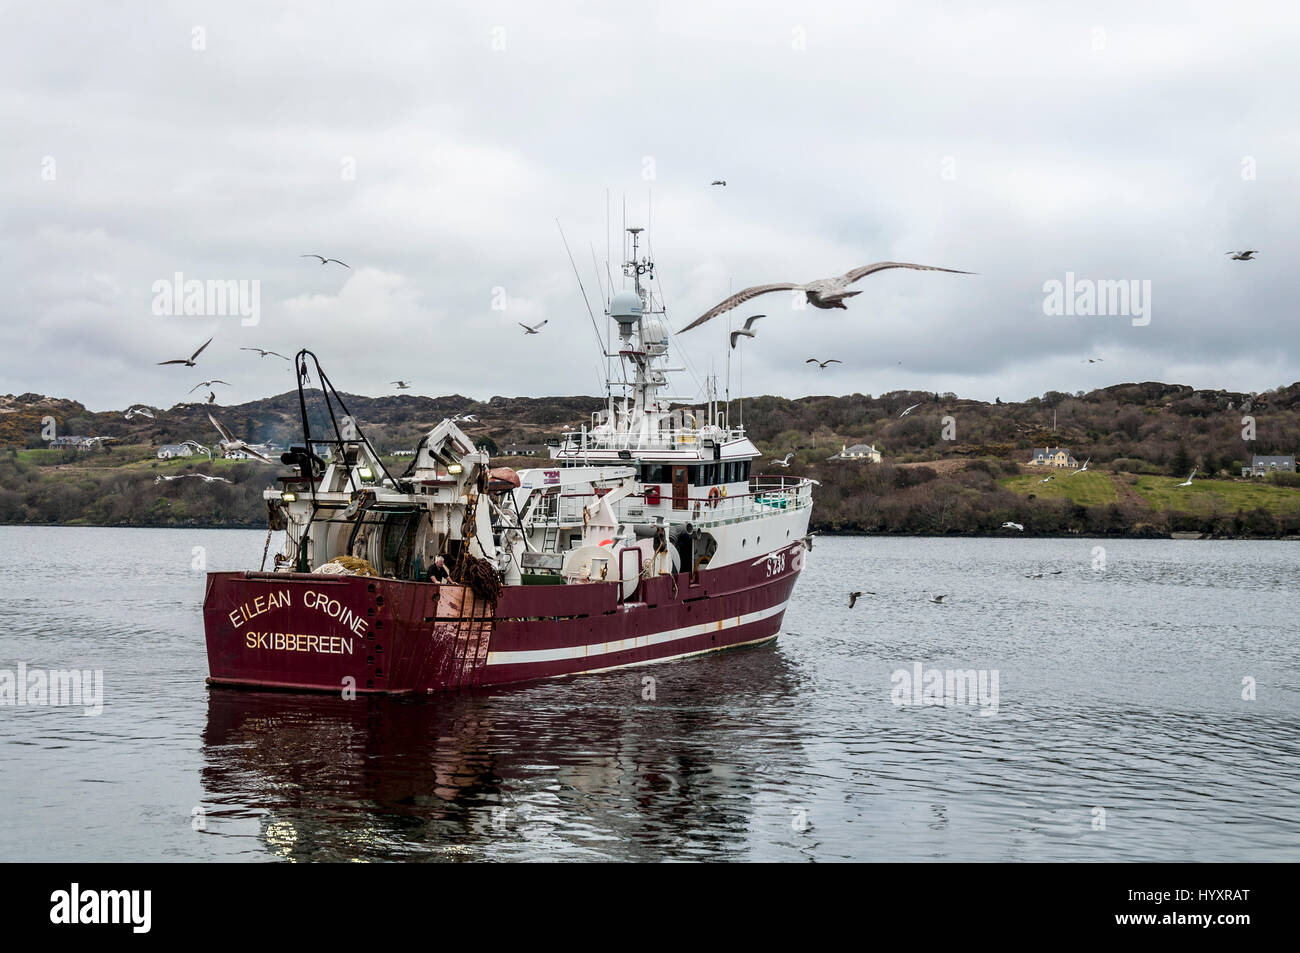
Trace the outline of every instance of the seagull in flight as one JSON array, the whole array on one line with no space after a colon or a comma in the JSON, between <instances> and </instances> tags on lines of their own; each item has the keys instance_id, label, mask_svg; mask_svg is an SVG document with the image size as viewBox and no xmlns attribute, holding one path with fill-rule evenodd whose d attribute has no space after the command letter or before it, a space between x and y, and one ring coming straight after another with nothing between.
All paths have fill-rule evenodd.
<instances>
[{"instance_id":1,"label":"seagull in flight","mask_svg":"<svg viewBox=\"0 0 1300 953\"><path fill-rule=\"evenodd\" d=\"M1197 472L1197 468L1194 469L1187 479L1187 480L1183 482L1175 485L1179 487L1192 485L1192 481L1196 472Z\"/></svg>"},{"instance_id":2,"label":"seagull in flight","mask_svg":"<svg viewBox=\"0 0 1300 953\"><path fill-rule=\"evenodd\" d=\"M1040 483L1044 484L1054 479L1056 475L1052 474L1039 481Z\"/></svg>"},{"instance_id":3,"label":"seagull in flight","mask_svg":"<svg viewBox=\"0 0 1300 953\"><path fill-rule=\"evenodd\" d=\"M189 367L195 366L195 360L212 341L211 337L187 359L180 359L158 362L158 366L179 364Z\"/></svg>"},{"instance_id":4,"label":"seagull in flight","mask_svg":"<svg viewBox=\"0 0 1300 953\"><path fill-rule=\"evenodd\" d=\"M451 418L452 422L465 422L476 423L478 422L478 418L476 414L456 414Z\"/></svg>"},{"instance_id":5,"label":"seagull in flight","mask_svg":"<svg viewBox=\"0 0 1300 953\"><path fill-rule=\"evenodd\" d=\"M1230 252L1224 253L1230 256L1234 260L1245 261L1254 260L1253 256L1257 254L1259 250L1246 250L1242 251Z\"/></svg>"},{"instance_id":6,"label":"seagull in flight","mask_svg":"<svg viewBox=\"0 0 1300 953\"><path fill-rule=\"evenodd\" d=\"M540 333L540 329L548 323L549 319L544 319L538 324L530 326L518 321L519 326L523 328L526 334L536 334Z\"/></svg>"},{"instance_id":7,"label":"seagull in flight","mask_svg":"<svg viewBox=\"0 0 1300 953\"><path fill-rule=\"evenodd\" d=\"M725 180L714 180L709 184L712 186L720 186L725 187L727 183Z\"/></svg>"},{"instance_id":8,"label":"seagull in flight","mask_svg":"<svg viewBox=\"0 0 1300 953\"><path fill-rule=\"evenodd\" d=\"M213 380L200 382L201 383L195 385L188 393L193 393L193 391L204 387L211 388L211 385L218 384L222 384L226 386L231 386L229 383L218 379Z\"/></svg>"},{"instance_id":9,"label":"seagull in flight","mask_svg":"<svg viewBox=\"0 0 1300 953\"><path fill-rule=\"evenodd\" d=\"M140 406L130 408L124 413L124 418L129 420L136 416L144 416L154 420L155 416L153 412L146 407Z\"/></svg>"},{"instance_id":10,"label":"seagull in flight","mask_svg":"<svg viewBox=\"0 0 1300 953\"><path fill-rule=\"evenodd\" d=\"M1103 362L1103 359L1098 358L1094 359L1095 358L1090 358L1085 361L1081 361L1081 363L1098 363Z\"/></svg>"},{"instance_id":11,"label":"seagull in flight","mask_svg":"<svg viewBox=\"0 0 1300 953\"><path fill-rule=\"evenodd\" d=\"M944 598L946 598L946 594L930 594L930 602L937 604L941 604Z\"/></svg>"},{"instance_id":12,"label":"seagull in flight","mask_svg":"<svg viewBox=\"0 0 1300 953\"><path fill-rule=\"evenodd\" d=\"M1071 476L1087 471L1090 460L1090 456L1085 462L1083 466L1076 470L1067 475Z\"/></svg>"},{"instance_id":13,"label":"seagull in flight","mask_svg":"<svg viewBox=\"0 0 1300 953\"><path fill-rule=\"evenodd\" d=\"M209 413L207 416L222 438L218 443L224 453L236 451L240 451L266 463L273 462L257 451L252 449L246 441L236 438Z\"/></svg>"},{"instance_id":14,"label":"seagull in flight","mask_svg":"<svg viewBox=\"0 0 1300 953\"><path fill-rule=\"evenodd\" d=\"M408 389L410 385L409 382L399 380L390 382L390 383L394 385L399 389Z\"/></svg>"},{"instance_id":15,"label":"seagull in flight","mask_svg":"<svg viewBox=\"0 0 1300 953\"><path fill-rule=\"evenodd\" d=\"M1023 532L1024 528L1023 524L1008 521L1002 524L1001 528L1011 528Z\"/></svg>"},{"instance_id":16,"label":"seagull in flight","mask_svg":"<svg viewBox=\"0 0 1300 953\"><path fill-rule=\"evenodd\" d=\"M796 454L793 452L789 452L784 458L770 460L773 466L788 467L792 458Z\"/></svg>"},{"instance_id":17,"label":"seagull in flight","mask_svg":"<svg viewBox=\"0 0 1300 953\"><path fill-rule=\"evenodd\" d=\"M819 369L825 369L830 363L843 363L840 359L829 359L822 361L815 358L810 358L805 361L805 363L814 363L819 365Z\"/></svg>"},{"instance_id":18,"label":"seagull in flight","mask_svg":"<svg viewBox=\"0 0 1300 953\"><path fill-rule=\"evenodd\" d=\"M864 595L877 595L873 592L861 591L854 591L849 593L849 608L852 609L855 605L858 598Z\"/></svg>"},{"instance_id":19,"label":"seagull in flight","mask_svg":"<svg viewBox=\"0 0 1300 953\"><path fill-rule=\"evenodd\" d=\"M219 482L232 483L234 482L224 477L208 475L201 473L191 474L202 479L207 483L210 484L214 482Z\"/></svg>"},{"instance_id":20,"label":"seagull in flight","mask_svg":"<svg viewBox=\"0 0 1300 953\"><path fill-rule=\"evenodd\" d=\"M820 279L805 283L780 282L749 287L728 297L681 330L688 331L752 298L775 291L788 290L801 290L805 292L807 302L820 309L847 309L844 299L857 295L860 291L849 291L848 286L864 277L879 271L897 268L940 271L963 274L972 273L957 270L903 262L880 262L856 268L837 277Z\"/></svg>"},{"instance_id":21,"label":"seagull in flight","mask_svg":"<svg viewBox=\"0 0 1300 953\"><path fill-rule=\"evenodd\" d=\"M743 328L731 332L730 337L730 345L733 350L736 346L737 338L741 336L752 338L756 336L756 332L753 329L753 324L758 320L766 316L763 314L759 314L748 317Z\"/></svg>"},{"instance_id":22,"label":"seagull in flight","mask_svg":"<svg viewBox=\"0 0 1300 953\"><path fill-rule=\"evenodd\" d=\"M350 269L350 266L340 260L331 258L327 258L318 254L304 254L299 257L311 257L318 258L323 266L330 262L334 262Z\"/></svg>"},{"instance_id":23,"label":"seagull in flight","mask_svg":"<svg viewBox=\"0 0 1300 953\"><path fill-rule=\"evenodd\" d=\"M260 357L273 356L289 361L292 360L291 359L277 352L254 347L241 347L240 350L253 351L258 352Z\"/></svg>"},{"instance_id":24,"label":"seagull in flight","mask_svg":"<svg viewBox=\"0 0 1300 953\"><path fill-rule=\"evenodd\" d=\"M921 403L917 403L905 408L899 416L901 420L901 418L906 416L912 412L915 409L921 405Z\"/></svg>"}]
</instances>

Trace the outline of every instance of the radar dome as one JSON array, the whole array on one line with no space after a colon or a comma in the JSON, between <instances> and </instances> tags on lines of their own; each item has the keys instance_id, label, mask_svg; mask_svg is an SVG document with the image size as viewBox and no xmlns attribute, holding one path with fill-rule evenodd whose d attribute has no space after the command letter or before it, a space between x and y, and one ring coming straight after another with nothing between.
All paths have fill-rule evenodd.
<instances>
[{"instance_id":1,"label":"radar dome","mask_svg":"<svg viewBox=\"0 0 1300 953\"><path fill-rule=\"evenodd\" d=\"M667 343L667 329L662 321L656 318L647 318L642 322L641 340L643 344L651 345Z\"/></svg>"},{"instance_id":2,"label":"radar dome","mask_svg":"<svg viewBox=\"0 0 1300 953\"><path fill-rule=\"evenodd\" d=\"M642 315L643 308L641 298L634 290L621 290L614 295L610 303L610 314L616 321L634 321Z\"/></svg>"}]
</instances>

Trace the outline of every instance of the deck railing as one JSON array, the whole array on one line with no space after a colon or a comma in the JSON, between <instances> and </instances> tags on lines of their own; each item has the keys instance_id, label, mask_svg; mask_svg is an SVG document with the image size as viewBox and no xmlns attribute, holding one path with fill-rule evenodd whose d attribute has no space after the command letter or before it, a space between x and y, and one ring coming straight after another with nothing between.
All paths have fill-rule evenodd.
<instances>
[{"instance_id":1,"label":"deck railing","mask_svg":"<svg viewBox=\"0 0 1300 953\"><path fill-rule=\"evenodd\" d=\"M667 516L671 519L674 514L683 514L685 518L702 525L756 517L782 511L803 509L812 505L812 481L797 477L764 475L750 479L748 493L730 493L713 497L698 487L692 488L685 509L674 509L670 486L664 485L658 505L647 505L642 494L627 497L614 507L618 518L632 521L653 516ZM581 525L583 508L595 498L594 493L565 493L558 496L556 509L547 515L561 524Z\"/></svg>"}]
</instances>

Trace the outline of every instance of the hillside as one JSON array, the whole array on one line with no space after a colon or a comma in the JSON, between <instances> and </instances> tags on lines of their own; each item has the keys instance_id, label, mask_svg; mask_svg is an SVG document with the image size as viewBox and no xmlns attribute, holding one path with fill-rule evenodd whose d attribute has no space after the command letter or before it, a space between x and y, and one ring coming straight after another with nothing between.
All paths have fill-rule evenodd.
<instances>
[{"instance_id":1,"label":"hillside","mask_svg":"<svg viewBox=\"0 0 1300 953\"><path fill-rule=\"evenodd\" d=\"M828 532L998 533L1003 522L1023 523L1027 533L1164 534L1173 531L1266 536L1300 534L1300 488L1285 478L1241 479L1240 468L1254 454L1293 454L1300 446L1300 383L1253 395L1149 382L1124 384L1073 395L1053 392L1022 402L982 402L917 391L795 399L767 396L744 401L744 420L751 436L769 458L795 452L790 470L820 480L813 527ZM75 401L30 394L0 396L0 472L0 522L82 522L135 525L262 525L261 491L271 476L265 466L220 460L162 462L154 459L155 446L191 438L209 445L216 435L206 415L210 412L241 437L284 445L299 439L300 421L296 391L236 406L182 405L125 421L122 411L91 411ZM536 443L587 422L602 402L595 397L491 398L343 395L349 408L382 453L410 447L436 422L455 413L474 413L480 420L466 428L493 451L514 443ZM1033 446L1064 446L1089 465L1088 471L1042 484L1038 468L1024 467ZM53 417L57 433L115 437L105 451L45 450L41 421ZM845 444L873 443L885 453L884 464L827 460ZM155 478L185 472L219 473L233 484ZM1243 440L1243 415L1254 418L1255 441ZM1194 465L1200 475L1191 487L1177 487ZM322 410L314 408L313 427L325 425ZM537 460L501 461L534 466Z\"/></svg>"}]
</instances>

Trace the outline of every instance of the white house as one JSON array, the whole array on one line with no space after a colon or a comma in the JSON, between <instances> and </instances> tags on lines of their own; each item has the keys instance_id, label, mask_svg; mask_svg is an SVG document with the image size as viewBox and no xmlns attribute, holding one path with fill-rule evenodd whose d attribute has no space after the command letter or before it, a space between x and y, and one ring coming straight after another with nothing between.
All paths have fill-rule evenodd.
<instances>
[{"instance_id":1,"label":"white house","mask_svg":"<svg viewBox=\"0 0 1300 953\"><path fill-rule=\"evenodd\" d=\"M156 454L157 458L165 460L176 458L187 458L193 456L193 451L190 446L183 444L171 444L160 446Z\"/></svg>"},{"instance_id":2,"label":"white house","mask_svg":"<svg viewBox=\"0 0 1300 953\"><path fill-rule=\"evenodd\" d=\"M837 459L852 460L871 463L880 463L882 459L882 453L872 445L862 444L857 444L850 447L843 445L840 453L835 455L829 459Z\"/></svg>"}]
</instances>

